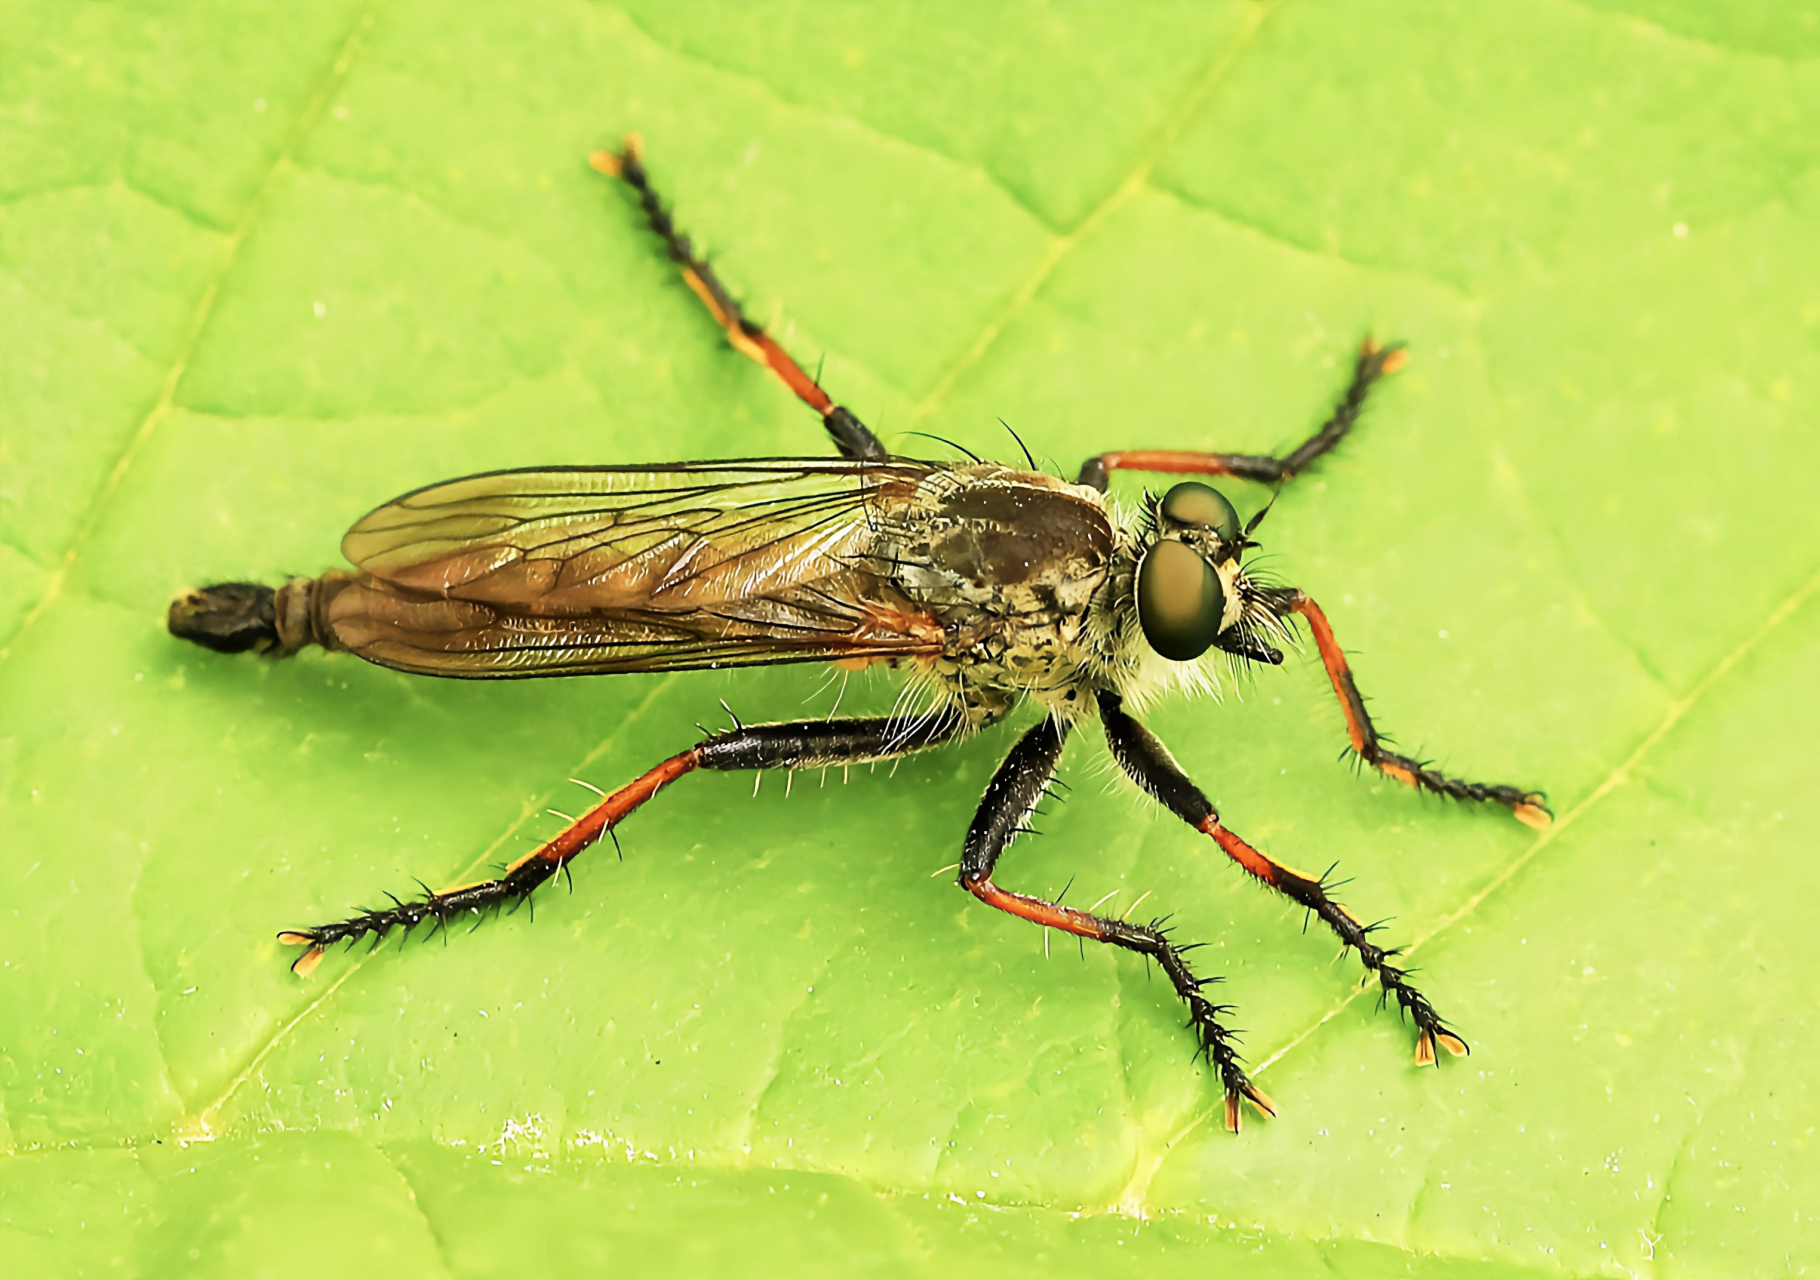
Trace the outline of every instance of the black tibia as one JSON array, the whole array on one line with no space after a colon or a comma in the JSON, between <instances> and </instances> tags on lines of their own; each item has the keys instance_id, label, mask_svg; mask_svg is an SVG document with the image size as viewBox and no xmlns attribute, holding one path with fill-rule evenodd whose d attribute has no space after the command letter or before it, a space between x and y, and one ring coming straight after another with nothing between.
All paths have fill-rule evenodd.
<instances>
[{"instance_id":1,"label":"black tibia","mask_svg":"<svg viewBox=\"0 0 1820 1280\"><path fill-rule=\"evenodd\" d=\"M1097 695L1110 749L1122 770L1146 792L1194 828L1212 837L1233 860L1259 881L1277 890L1324 921L1347 947L1356 951L1367 970L1377 975L1381 989L1380 1005L1393 999L1418 1029L1418 1059L1431 1062L1437 1039L1454 1052L1465 1052L1465 1045L1430 1004L1407 980L1407 971L1390 963L1399 950L1380 947L1370 939L1380 926L1362 924L1330 896L1331 883L1302 874L1270 859L1224 827L1212 803L1172 758L1161 742L1146 728L1123 711L1120 697L1105 691Z\"/></svg>"},{"instance_id":2,"label":"black tibia","mask_svg":"<svg viewBox=\"0 0 1820 1280\"><path fill-rule=\"evenodd\" d=\"M1238 1099L1246 1097L1268 1114L1274 1106L1249 1080L1241 1066L1233 1036L1218 1019L1231 1008L1208 1000L1203 989L1220 979L1195 977L1184 958L1189 947L1175 945L1157 920L1143 925L1096 915L998 887L991 877L1000 854L1016 836L1028 830L1027 822L1051 782L1067 736L1067 727L1047 718L1027 732L1008 755L989 784L966 838L959 876L960 885L988 904L1034 923L1130 950L1155 960L1187 1007L1200 1050L1222 1077L1228 1127L1237 1128Z\"/></svg>"},{"instance_id":3,"label":"black tibia","mask_svg":"<svg viewBox=\"0 0 1820 1280\"><path fill-rule=\"evenodd\" d=\"M1278 484L1294 478L1331 449L1347 434L1362 412L1371 387L1383 377L1397 371L1406 362L1406 350L1399 344L1381 348L1369 339L1360 348L1349 385L1327 421L1318 431L1285 457L1229 453L1208 453L1193 455L1193 464L1185 464L1190 455L1168 451L1118 451L1087 460L1076 482L1105 491L1110 471L1122 469L1187 474L1223 474L1267 484Z\"/></svg>"},{"instance_id":4,"label":"black tibia","mask_svg":"<svg viewBox=\"0 0 1820 1280\"><path fill-rule=\"evenodd\" d=\"M884 760L943 744L963 728L965 718L954 714L934 714L921 719L880 718L798 722L744 726L710 736L609 795L563 833L494 878L405 901L393 897L391 906L366 909L342 921L280 933L282 941L312 947L297 964L313 963L325 946L373 935L376 941L396 928L406 934L427 920L436 931L463 917L516 906L660 790L693 770L808 769Z\"/></svg>"},{"instance_id":5,"label":"black tibia","mask_svg":"<svg viewBox=\"0 0 1820 1280\"><path fill-rule=\"evenodd\" d=\"M622 151L607 161L597 159L597 167L606 167L633 188L648 223L664 243L669 258L682 268L684 277L721 324L735 349L771 369L796 395L820 413L842 456L858 461L885 460L889 455L877 437L848 409L835 403L757 323L751 320L705 260L696 255L690 238L679 230L657 194L642 163L642 148L636 138L629 138Z\"/></svg>"}]
</instances>

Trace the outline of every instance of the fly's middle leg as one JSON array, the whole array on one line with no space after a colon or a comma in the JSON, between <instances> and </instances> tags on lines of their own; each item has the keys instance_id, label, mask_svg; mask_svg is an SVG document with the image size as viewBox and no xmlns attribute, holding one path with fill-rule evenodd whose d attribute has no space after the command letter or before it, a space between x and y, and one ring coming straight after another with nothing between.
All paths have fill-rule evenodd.
<instances>
[{"instance_id":1,"label":"fly's middle leg","mask_svg":"<svg viewBox=\"0 0 1820 1280\"><path fill-rule=\"evenodd\" d=\"M523 902L583 852L611 834L621 822L668 785L698 769L725 771L816 768L886 760L942 744L956 736L966 723L962 716L945 713L917 721L893 717L798 722L744 726L709 737L607 795L554 839L505 868L497 877L405 900L394 897L389 907L364 910L341 921L279 933L280 942L306 947L291 968L304 977L320 962L327 946L371 936L375 943L395 929L407 934L427 921L433 930L446 929L452 922Z\"/></svg>"},{"instance_id":2,"label":"fly's middle leg","mask_svg":"<svg viewBox=\"0 0 1820 1280\"><path fill-rule=\"evenodd\" d=\"M1399 370L1407 363L1407 350L1399 344L1382 347L1368 337L1358 352L1351 381L1326 423L1303 443L1285 456L1158 450L1135 450L1108 452L1087 461L1076 482L1105 491L1111 471L1130 470L1189 475L1223 475L1275 485L1291 480L1339 443L1360 417L1373 384Z\"/></svg>"},{"instance_id":3,"label":"fly's middle leg","mask_svg":"<svg viewBox=\"0 0 1820 1280\"><path fill-rule=\"evenodd\" d=\"M1209 836L1235 862L1257 880L1294 901L1328 925L1346 947L1356 951L1368 972L1378 977L1382 1002L1394 1001L1417 1027L1416 1062L1425 1065L1436 1063L1436 1045L1459 1057L1469 1051L1465 1041L1452 1031L1430 1003L1408 980L1408 971L1392 963L1399 951L1379 946L1372 937L1379 926L1363 924L1331 897L1329 883L1276 862L1224 826L1212 803L1186 775L1157 738L1124 711L1117 695L1101 692L1099 703L1109 746L1121 769L1149 794L1197 830Z\"/></svg>"},{"instance_id":4,"label":"fly's middle leg","mask_svg":"<svg viewBox=\"0 0 1820 1280\"><path fill-rule=\"evenodd\" d=\"M755 322L746 317L735 299L706 262L695 254L690 237L680 232L654 189L643 163L642 142L636 134L627 137L620 152L595 151L589 162L599 172L624 181L637 195L647 222L663 242L669 257L681 268L684 281L694 291L726 333L730 346L775 374L791 392L821 415L842 456L854 460L884 460L888 455L881 442L849 409L834 403L825 391Z\"/></svg>"},{"instance_id":5,"label":"fly's middle leg","mask_svg":"<svg viewBox=\"0 0 1820 1280\"><path fill-rule=\"evenodd\" d=\"M1135 924L1074 909L1040 898L1003 889L991 877L1001 852L1021 833L1052 780L1067 734L1067 727L1047 719L1027 732L1001 765L987 789L967 835L958 884L990 906L1039 925L1130 950L1155 959L1189 1009L1191 1029L1195 1031L1201 1051L1219 1073L1224 1091L1226 1128L1235 1131L1239 1128L1241 1098L1248 1100L1269 1116L1275 1106L1249 1079L1240 1065L1233 1036L1218 1020L1230 1007L1209 1001L1203 989L1220 979L1195 977L1183 956L1189 947L1175 945L1158 923Z\"/></svg>"}]
</instances>

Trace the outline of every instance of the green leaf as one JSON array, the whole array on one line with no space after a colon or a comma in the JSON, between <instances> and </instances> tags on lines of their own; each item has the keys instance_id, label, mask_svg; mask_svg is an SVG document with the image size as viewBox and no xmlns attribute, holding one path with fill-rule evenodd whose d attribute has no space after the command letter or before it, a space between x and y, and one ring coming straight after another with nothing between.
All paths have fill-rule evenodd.
<instances>
[{"instance_id":1,"label":"green leaf","mask_svg":"<svg viewBox=\"0 0 1820 1280\"><path fill-rule=\"evenodd\" d=\"M0 55L0 793L5 923L0 939L0 1250L15 1274L979 1273L1736 1275L1802 1272L1814 1252L1816 899L1820 400L1820 36L1805 4L1259 5L7 5ZM439 944L333 958L299 982L273 933L522 854L586 798L694 740L696 722L829 714L837 694L810 670L491 685L422 681L319 652L282 663L213 657L163 633L163 605L185 584L326 569L349 522L406 488L489 467L828 452L814 417L726 344L587 151L641 130L654 178L755 314L897 448L935 450L915 429L1009 458L1001 417L1062 468L1109 447L1281 449L1321 421L1365 333L1408 341L1413 357L1339 453L1283 492L1262 530L1273 570L1323 600L1383 726L1458 773L1547 788L1559 819L1549 834L1348 772L1335 703L1307 653L1220 704L1163 706L1149 720L1239 831L1288 862L1350 874L1346 900L1410 950L1427 992L1473 1042L1473 1057L1425 1072L1325 937L1120 783L1090 733L1069 748L1070 795L1001 865L1009 886L1173 917L1221 988L1279 1118L1227 1135L1169 989L1133 957L1076 948L966 899L944 873L1010 730L852 779L693 777L646 809L536 909ZM842 709L888 706L890 684L854 680Z\"/></svg>"}]
</instances>

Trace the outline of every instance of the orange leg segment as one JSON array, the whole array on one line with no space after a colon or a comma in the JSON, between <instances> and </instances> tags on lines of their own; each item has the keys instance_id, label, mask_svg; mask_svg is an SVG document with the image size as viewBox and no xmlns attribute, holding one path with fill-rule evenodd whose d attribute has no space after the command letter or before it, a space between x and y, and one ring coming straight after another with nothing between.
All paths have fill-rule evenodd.
<instances>
[{"instance_id":1,"label":"orange leg segment","mask_svg":"<svg viewBox=\"0 0 1820 1280\"><path fill-rule=\"evenodd\" d=\"M1375 928L1363 924L1343 906L1330 898L1322 881L1274 861L1224 826L1215 813L1202 820L1197 829L1210 836L1229 857L1251 875L1306 907L1328 924L1347 946L1357 949L1367 968L1377 972L1387 998L1394 996L1405 1010L1414 1013L1418 1033L1415 1056L1418 1065L1434 1065L1437 1043L1456 1057L1470 1053L1465 1041L1446 1027L1421 995L1402 981L1405 972L1386 963L1395 953L1368 941Z\"/></svg>"},{"instance_id":2,"label":"orange leg segment","mask_svg":"<svg viewBox=\"0 0 1820 1280\"><path fill-rule=\"evenodd\" d=\"M1173 944L1160 921L1133 923L1066 907L1058 903L1001 888L992 881L992 872L1001 854L1016 836L1028 830L1027 822L1048 790L1068 732L1067 726L1047 720L1030 729L1011 751L989 784L966 837L958 884L985 904L1038 925L1133 951L1156 961L1188 1009L1200 1052L1221 1077L1227 1128L1237 1131L1242 1098L1267 1115L1274 1115L1274 1103L1251 1082L1241 1066L1234 1037L1218 1020L1229 1008L1208 1000L1204 989L1219 979L1195 977L1184 955L1190 948Z\"/></svg>"},{"instance_id":3,"label":"orange leg segment","mask_svg":"<svg viewBox=\"0 0 1820 1280\"><path fill-rule=\"evenodd\" d=\"M1105 940L1107 934L1099 918L1078 910L1061 906L1039 898L1002 889L986 878L964 886L975 896L988 905L1033 923L1097 941Z\"/></svg>"},{"instance_id":4,"label":"orange leg segment","mask_svg":"<svg viewBox=\"0 0 1820 1280\"><path fill-rule=\"evenodd\" d=\"M542 863L559 868L610 832L627 816L671 783L691 772L701 764L701 750L697 747L666 760L637 779L606 796L571 826L537 850L508 867L508 874L529 864Z\"/></svg>"},{"instance_id":5,"label":"orange leg segment","mask_svg":"<svg viewBox=\"0 0 1820 1280\"><path fill-rule=\"evenodd\" d=\"M1098 702L1112 754L1122 770L1154 798L1200 832L1210 837L1244 871L1320 918L1378 979L1384 1003L1394 999L1400 1010L1414 1022L1417 1031L1416 1060L1426 1065L1434 1063L1437 1044L1458 1056L1469 1052L1464 1041L1448 1027L1429 1001L1408 980L1407 972L1391 962L1398 952L1380 946L1371 939L1379 926L1363 924L1333 898L1324 877L1314 877L1277 862L1225 827L1211 802L1180 768L1152 733L1125 712L1117 695L1101 693Z\"/></svg>"},{"instance_id":6,"label":"orange leg segment","mask_svg":"<svg viewBox=\"0 0 1820 1280\"><path fill-rule=\"evenodd\" d=\"M1032 896L1003 889L993 883L989 875L974 879L964 870L961 885L987 905L1033 923L1137 952L1156 960L1190 1008L1191 1024L1201 1039L1201 1050L1221 1075L1224 1088L1224 1124L1230 1132L1240 1130L1240 1101L1248 1101L1267 1117L1276 1115L1275 1103L1248 1078L1238 1063L1229 1032L1216 1020L1231 1007L1214 1004L1202 994L1202 988L1218 980L1197 978L1189 969L1183 954L1187 949L1170 943L1166 931L1154 924L1134 924L1114 918L1097 916Z\"/></svg>"},{"instance_id":7,"label":"orange leg segment","mask_svg":"<svg viewBox=\"0 0 1820 1280\"><path fill-rule=\"evenodd\" d=\"M403 901L394 896L390 907L366 910L338 922L279 933L281 943L306 947L291 968L300 975L308 975L331 944L372 936L375 942L395 929L407 934L426 921L436 930L465 915L482 916L488 912L529 900L532 893L663 789L698 768L717 771L812 768L890 759L948 741L963 725L951 715L908 724L888 717L744 726L708 738L687 751L674 755L603 798L553 839L506 867L498 877Z\"/></svg>"},{"instance_id":8,"label":"orange leg segment","mask_svg":"<svg viewBox=\"0 0 1820 1280\"><path fill-rule=\"evenodd\" d=\"M664 209L644 167L642 142L636 134L627 137L619 153L599 149L590 155L590 165L602 174L622 180L636 192L648 222L663 241L670 258L681 268L683 279L721 326L734 349L773 372L793 394L818 413L844 456L858 460L881 460L888 456L881 442L849 410L837 404L760 326L746 317L735 299L704 260L695 255L689 238L678 231L669 212Z\"/></svg>"},{"instance_id":9,"label":"orange leg segment","mask_svg":"<svg viewBox=\"0 0 1820 1280\"><path fill-rule=\"evenodd\" d=\"M1323 611L1311 598L1297 590L1289 598L1286 611L1306 619L1323 664L1342 709L1350 745L1362 760L1387 776L1406 785L1461 800L1489 801L1506 805L1518 820L1538 830L1546 830L1553 822L1543 794L1506 785L1469 782L1446 775L1417 760L1388 750L1369 717L1345 656Z\"/></svg>"},{"instance_id":10,"label":"orange leg segment","mask_svg":"<svg viewBox=\"0 0 1820 1280\"><path fill-rule=\"evenodd\" d=\"M579 854L613 830L626 817L670 783L696 769L701 762L701 747L672 757L607 796L556 837L508 866L501 876L427 894L423 899L404 903L395 898L393 907L366 911L343 921L306 930L285 930L278 935L280 943L307 947L291 966L293 972L306 978L320 963L329 944L371 934L377 939L396 927L408 932L426 919L434 920L439 928L461 914L478 915L503 904L523 900Z\"/></svg>"}]
</instances>

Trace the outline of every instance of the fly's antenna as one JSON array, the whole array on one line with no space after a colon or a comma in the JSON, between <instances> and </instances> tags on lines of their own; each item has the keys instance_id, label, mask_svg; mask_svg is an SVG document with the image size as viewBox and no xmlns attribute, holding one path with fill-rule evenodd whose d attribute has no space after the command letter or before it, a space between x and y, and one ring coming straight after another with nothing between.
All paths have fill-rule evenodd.
<instances>
[{"instance_id":1,"label":"fly's antenna","mask_svg":"<svg viewBox=\"0 0 1820 1280\"><path fill-rule=\"evenodd\" d=\"M998 421L1014 439L1023 453L1031 470L1036 471L1038 467L1026 444L1010 425L1001 416Z\"/></svg>"},{"instance_id":2,"label":"fly's antenna","mask_svg":"<svg viewBox=\"0 0 1820 1280\"><path fill-rule=\"evenodd\" d=\"M905 435L920 436L945 444L971 458L976 464L983 461L980 457L961 445L947 438L920 431L908 431Z\"/></svg>"},{"instance_id":3,"label":"fly's antenna","mask_svg":"<svg viewBox=\"0 0 1820 1280\"><path fill-rule=\"evenodd\" d=\"M1280 485L1273 492L1267 504L1247 522L1244 528L1244 536L1248 539L1258 526L1259 527L1274 505L1283 490Z\"/></svg>"}]
</instances>

